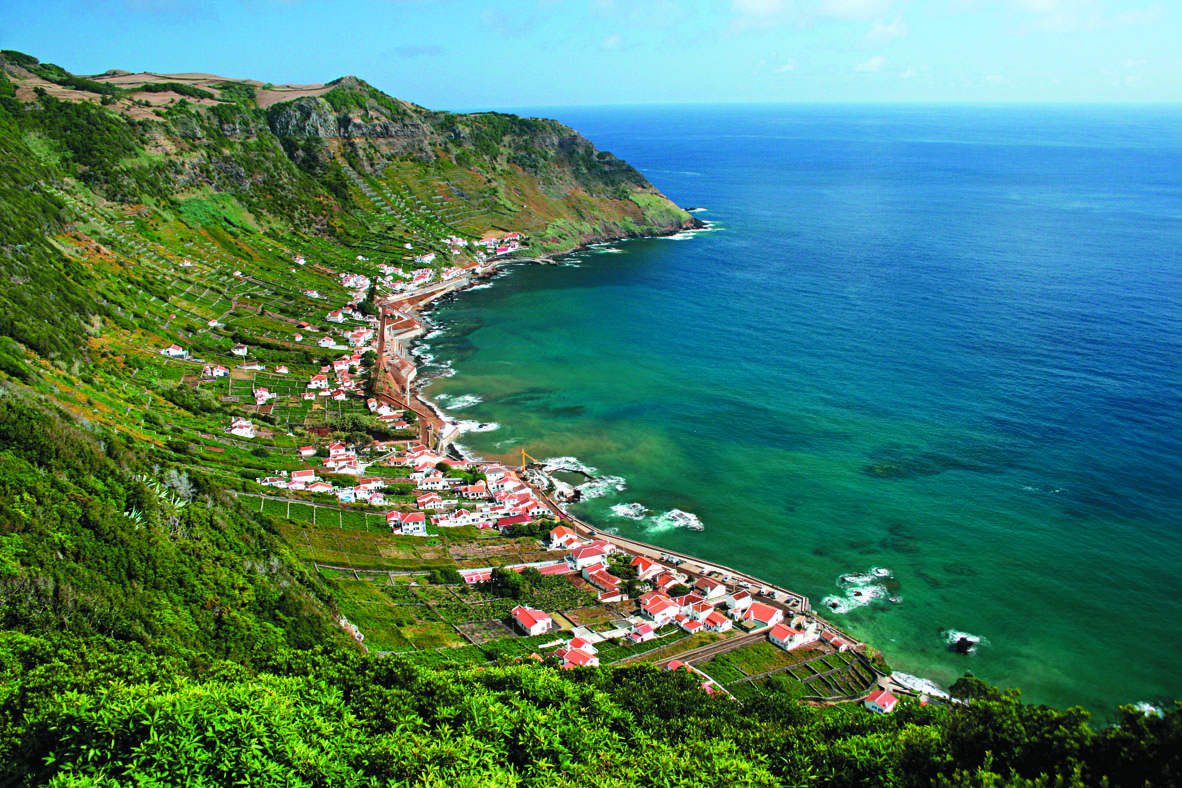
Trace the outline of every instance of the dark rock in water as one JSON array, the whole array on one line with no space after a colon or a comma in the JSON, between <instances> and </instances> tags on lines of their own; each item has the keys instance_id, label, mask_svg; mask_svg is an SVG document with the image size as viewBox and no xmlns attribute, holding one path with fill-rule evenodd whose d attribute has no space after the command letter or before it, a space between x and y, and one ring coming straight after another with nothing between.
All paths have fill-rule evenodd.
<instances>
[{"instance_id":1,"label":"dark rock in water","mask_svg":"<svg viewBox=\"0 0 1182 788\"><path fill-rule=\"evenodd\" d=\"M966 655L971 653L977 642L967 637L960 637L953 646L953 651L959 654Z\"/></svg>"}]
</instances>

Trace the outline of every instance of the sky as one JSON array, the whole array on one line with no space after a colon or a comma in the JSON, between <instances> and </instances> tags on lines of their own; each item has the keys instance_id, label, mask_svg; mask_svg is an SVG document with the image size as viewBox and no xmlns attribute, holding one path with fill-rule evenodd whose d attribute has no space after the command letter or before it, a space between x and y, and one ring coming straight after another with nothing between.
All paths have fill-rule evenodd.
<instances>
[{"instance_id":1,"label":"sky","mask_svg":"<svg viewBox=\"0 0 1182 788\"><path fill-rule=\"evenodd\" d=\"M130 71L201 72L280 83L320 83L351 73L395 96L433 108L467 110L524 107L705 102L1182 102L1182 2L1178 0L0 0L0 48L16 49L83 75L117 68Z\"/></svg>"}]
</instances>

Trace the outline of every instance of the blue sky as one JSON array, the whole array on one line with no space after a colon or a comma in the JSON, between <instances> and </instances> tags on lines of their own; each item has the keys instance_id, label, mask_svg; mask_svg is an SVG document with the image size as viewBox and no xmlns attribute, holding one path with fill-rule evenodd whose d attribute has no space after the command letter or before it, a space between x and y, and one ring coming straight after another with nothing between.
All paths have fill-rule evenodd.
<instances>
[{"instance_id":1,"label":"blue sky","mask_svg":"<svg viewBox=\"0 0 1182 788\"><path fill-rule=\"evenodd\" d=\"M434 108L462 109L674 102L959 101L1182 102L1182 2L1167 0L9 0L0 27L0 48L18 49L78 73L98 73L109 68L171 72L200 71L281 83L317 83L352 73L394 95Z\"/></svg>"}]
</instances>

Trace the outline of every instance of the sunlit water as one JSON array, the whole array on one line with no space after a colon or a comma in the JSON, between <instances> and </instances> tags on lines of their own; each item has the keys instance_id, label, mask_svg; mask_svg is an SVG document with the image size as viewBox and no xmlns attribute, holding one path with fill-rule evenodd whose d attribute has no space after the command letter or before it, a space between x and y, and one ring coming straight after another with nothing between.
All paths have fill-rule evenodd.
<instances>
[{"instance_id":1,"label":"sunlit water","mask_svg":"<svg viewBox=\"0 0 1182 788\"><path fill-rule=\"evenodd\" d=\"M576 514L625 534L720 561L808 594L835 622L884 650L895 668L948 684L966 670L1002 686L1021 686L1027 700L1097 709L1182 695L1182 322L1182 114L1177 109L823 108L700 108L548 110L640 169L681 206L705 206L708 232L622 243L566 258L562 266L516 266L489 287L466 292L434 313L442 332L429 341L431 356L455 372L432 383L427 393L468 427L460 442L482 457L568 458L598 472ZM963 632L983 639L973 656L951 654L947 643Z\"/></svg>"}]
</instances>

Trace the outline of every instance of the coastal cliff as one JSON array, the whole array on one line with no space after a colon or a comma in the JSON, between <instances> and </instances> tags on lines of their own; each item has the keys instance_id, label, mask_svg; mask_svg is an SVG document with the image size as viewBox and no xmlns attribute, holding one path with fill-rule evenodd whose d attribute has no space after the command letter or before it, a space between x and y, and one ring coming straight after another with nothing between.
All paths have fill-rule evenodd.
<instances>
[{"instance_id":1,"label":"coastal cliff","mask_svg":"<svg viewBox=\"0 0 1182 788\"><path fill-rule=\"evenodd\" d=\"M89 163L84 171L91 186L110 199L131 200L146 191L178 203L203 188L234 199L254 217L256 225L276 224L328 233L333 226L359 232L391 226L427 242L435 240L422 224L463 237L512 230L530 236L535 251L555 252L598 241L671 232L697 224L691 216L668 200L636 169L557 121L492 112L463 114L430 110L389 96L354 76L343 77L322 85L276 86L253 81L192 74L133 74L115 70L93 77L82 77L11 51L0 62L15 99L32 113L47 101L71 102L122 137L120 157Z\"/></svg>"},{"instance_id":2,"label":"coastal cliff","mask_svg":"<svg viewBox=\"0 0 1182 788\"><path fill-rule=\"evenodd\" d=\"M430 456L414 414L378 404L378 359L409 364L401 338L417 336L414 317L389 307L388 293L415 303L488 273L499 261L625 235L670 232L694 223L634 169L557 122L494 114L443 114L398 101L351 77L323 85L272 85L199 74L107 74L84 78L21 53L0 51L0 676L0 785L517 786L1042 786L1174 784L1181 769L1182 713L1123 710L1116 725L1089 726L1087 712L1034 707L969 677L950 687L959 704L901 698L894 713L872 714L858 702L881 668L830 645L804 655L774 646L758 618L708 635L667 621L629 641L616 629L622 616L637 618L638 565L601 545L587 545L626 580L624 601L549 571L567 563L553 511L540 513L500 474ZM452 514L501 486L500 506L526 506L496 535L474 524L440 523L442 496L423 495L426 473L438 473ZM576 624L598 639L596 666L561 670L558 643L574 646ZM655 551L648 565L687 563Z\"/></svg>"}]
</instances>

